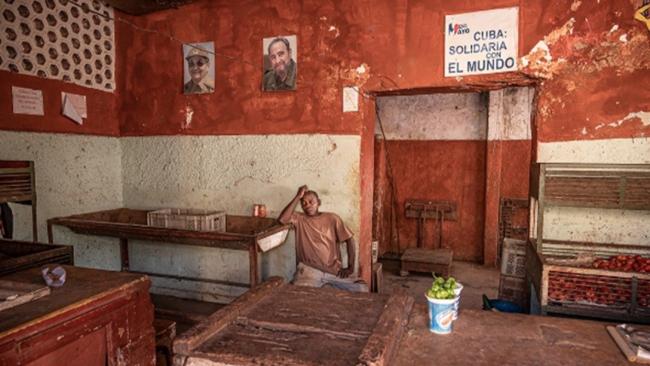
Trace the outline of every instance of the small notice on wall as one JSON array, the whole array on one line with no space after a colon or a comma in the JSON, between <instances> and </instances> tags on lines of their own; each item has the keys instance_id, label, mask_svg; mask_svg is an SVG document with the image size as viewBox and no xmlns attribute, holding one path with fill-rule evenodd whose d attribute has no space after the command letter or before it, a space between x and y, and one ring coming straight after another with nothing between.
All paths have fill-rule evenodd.
<instances>
[{"instance_id":1,"label":"small notice on wall","mask_svg":"<svg viewBox=\"0 0 650 366\"><path fill-rule=\"evenodd\" d=\"M357 86L353 87L343 87L343 112L354 112L358 111L359 94L359 90Z\"/></svg>"},{"instance_id":2,"label":"small notice on wall","mask_svg":"<svg viewBox=\"0 0 650 366\"><path fill-rule=\"evenodd\" d=\"M87 111L86 98L85 96L62 92L62 114L75 122L79 124L83 124L83 118L87 118Z\"/></svg>"},{"instance_id":3,"label":"small notice on wall","mask_svg":"<svg viewBox=\"0 0 650 366\"><path fill-rule=\"evenodd\" d=\"M41 90L37 90L19 87L12 86L13 114L44 115L43 104L43 95Z\"/></svg>"},{"instance_id":4,"label":"small notice on wall","mask_svg":"<svg viewBox=\"0 0 650 366\"><path fill-rule=\"evenodd\" d=\"M518 45L518 8L515 7L452 15L445 16L445 77L463 76L467 75L484 74L512 71L517 69Z\"/></svg>"}]
</instances>

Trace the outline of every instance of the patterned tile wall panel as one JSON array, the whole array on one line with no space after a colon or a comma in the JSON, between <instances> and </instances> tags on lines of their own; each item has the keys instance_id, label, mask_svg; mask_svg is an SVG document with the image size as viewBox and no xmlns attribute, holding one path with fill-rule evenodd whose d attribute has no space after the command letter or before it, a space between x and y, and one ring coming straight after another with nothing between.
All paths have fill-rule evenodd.
<instances>
[{"instance_id":1,"label":"patterned tile wall panel","mask_svg":"<svg viewBox=\"0 0 650 366\"><path fill-rule=\"evenodd\" d=\"M115 58L113 9L96 0L0 0L1 10L0 21L0 69L25 74L60 80L102 90L115 91Z\"/></svg>"}]
</instances>

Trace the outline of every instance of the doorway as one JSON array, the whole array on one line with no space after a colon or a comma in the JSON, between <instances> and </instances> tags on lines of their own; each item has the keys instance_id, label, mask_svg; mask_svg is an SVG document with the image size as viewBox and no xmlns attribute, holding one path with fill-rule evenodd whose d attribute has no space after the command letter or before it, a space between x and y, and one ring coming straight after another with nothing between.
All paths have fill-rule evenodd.
<instances>
[{"instance_id":1,"label":"doorway","mask_svg":"<svg viewBox=\"0 0 650 366\"><path fill-rule=\"evenodd\" d=\"M528 198L528 174L531 161L531 135L530 126L534 89L527 87L513 87L490 92L449 93L379 96L376 101L377 115L375 129L373 220L372 224L373 240L378 242L379 257L395 259L407 248L448 248L453 250L453 260L496 265L499 236L499 201L504 198ZM425 218L419 222L407 213L407 205L413 200L451 203L455 211L452 215Z\"/></svg>"}]
</instances>

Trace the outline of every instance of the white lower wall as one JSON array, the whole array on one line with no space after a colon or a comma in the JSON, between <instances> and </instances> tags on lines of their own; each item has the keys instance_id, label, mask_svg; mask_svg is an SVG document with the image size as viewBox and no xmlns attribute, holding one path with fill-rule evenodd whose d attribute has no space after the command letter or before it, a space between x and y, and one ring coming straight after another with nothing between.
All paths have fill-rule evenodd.
<instances>
[{"instance_id":1,"label":"white lower wall","mask_svg":"<svg viewBox=\"0 0 650 366\"><path fill-rule=\"evenodd\" d=\"M360 204L359 179L360 137L335 135L248 135L236 136L125 137L121 139L124 207L150 209L167 207L219 209L235 215L251 215L255 203L265 203L270 217L277 217L286 204L292 199L300 185L305 184L319 193L322 201L322 210L336 212L357 235L359 231ZM131 268L135 270L248 283L248 252L137 241L132 241L130 256ZM159 278L153 278L153 292L226 303L243 290L207 283ZM295 270L294 234L290 234L286 243L263 256L263 276L278 275L290 280Z\"/></svg>"},{"instance_id":2,"label":"white lower wall","mask_svg":"<svg viewBox=\"0 0 650 366\"><path fill-rule=\"evenodd\" d=\"M124 138L0 131L0 160L31 160L35 162L38 208L39 240L47 241L46 219L120 207L139 208L186 207L219 209L235 215L251 215L254 203L266 204L269 216L276 217L303 183L318 191L323 202L322 210L338 213L354 233L359 233L360 202L359 179L360 137L335 135L218 136L128 137ZM248 256L246 252L130 240L130 266L134 270L248 283ZM54 226L54 242L75 246L75 265L112 270L120 270L119 240L115 238L79 235L64 227ZM227 303L245 289L213 284L153 277L153 292ZM290 280L295 270L295 254L294 237L290 234L285 244L262 256L262 273L264 278L277 274ZM30 206L13 205L16 221L15 239L31 240L31 210Z\"/></svg>"},{"instance_id":3,"label":"white lower wall","mask_svg":"<svg viewBox=\"0 0 650 366\"><path fill-rule=\"evenodd\" d=\"M650 164L650 138L644 137L637 138L629 138L573 141L547 142L538 142L538 162L575 163L627 164Z\"/></svg>"},{"instance_id":4,"label":"white lower wall","mask_svg":"<svg viewBox=\"0 0 650 366\"><path fill-rule=\"evenodd\" d=\"M34 161L37 198L37 214L39 241L47 242L46 220L53 217L115 208L122 206L121 146L118 138L78 135L0 131L0 160L27 160ZM31 206L11 204L16 219L14 237L18 240L32 240ZM54 236L57 242L73 244L61 236ZM80 266L85 263L75 249L75 258Z\"/></svg>"}]
</instances>

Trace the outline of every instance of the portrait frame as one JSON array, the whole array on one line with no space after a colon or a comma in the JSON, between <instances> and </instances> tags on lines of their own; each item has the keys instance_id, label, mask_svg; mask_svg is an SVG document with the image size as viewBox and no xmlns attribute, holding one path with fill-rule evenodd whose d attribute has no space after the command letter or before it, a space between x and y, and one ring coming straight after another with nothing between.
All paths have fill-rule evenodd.
<instances>
[{"instance_id":1,"label":"portrait frame","mask_svg":"<svg viewBox=\"0 0 650 366\"><path fill-rule=\"evenodd\" d=\"M187 95L213 93L215 86L215 63L214 42L210 41L206 42L188 43L182 45L183 63L183 93ZM207 64L206 69L203 69L204 61L207 57Z\"/></svg>"},{"instance_id":2,"label":"portrait frame","mask_svg":"<svg viewBox=\"0 0 650 366\"><path fill-rule=\"evenodd\" d=\"M279 36L266 37L262 39L263 57L262 91L268 92L285 91L297 91L298 55L297 35L277 35ZM289 49L285 49L288 43Z\"/></svg>"}]
</instances>

